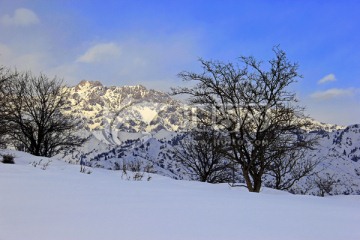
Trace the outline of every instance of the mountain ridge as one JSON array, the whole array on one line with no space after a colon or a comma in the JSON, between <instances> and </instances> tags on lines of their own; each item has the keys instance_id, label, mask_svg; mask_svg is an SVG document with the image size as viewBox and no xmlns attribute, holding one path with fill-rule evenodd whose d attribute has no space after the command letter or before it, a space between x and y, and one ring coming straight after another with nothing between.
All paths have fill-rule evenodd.
<instances>
[{"instance_id":1,"label":"mountain ridge","mask_svg":"<svg viewBox=\"0 0 360 240\"><path fill-rule=\"evenodd\" d=\"M169 94L159 91L147 88L142 85L128 86L104 86L100 81L93 81L83 80L74 87L67 87L70 92L70 97L69 102L72 106L71 109L67 109L67 113L74 114L84 119L88 129L93 130L97 130L109 127L110 122L114 122L114 116L117 123L121 123L121 130L134 132L141 131L154 132L164 129L170 131L187 130L190 126L187 117L191 116L189 112L190 106L178 100L173 99ZM332 131L346 128L346 126L342 126L335 124L324 123L310 118L312 126L308 131L317 130ZM132 118L126 118L126 114Z\"/></svg>"},{"instance_id":2,"label":"mountain ridge","mask_svg":"<svg viewBox=\"0 0 360 240\"><path fill-rule=\"evenodd\" d=\"M60 157L69 162L78 163L83 156L89 166L104 168L111 170L118 170L123 164L132 163L138 163L144 166L153 166L155 173L177 179L190 179L186 174L184 167L175 162L171 151L185 135L191 126L191 121L189 113L191 107L160 91L148 89L141 85L118 87L114 86L106 87L98 81L82 81L77 85L69 88L70 94L69 103L73 106L66 110L66 114L72 114L81 118L85 127L78 132L89 139L83 146L64 153ZM321 171L321 176L334 176L339 182L336 187L332 190L332 194L360 194L360 123L345 127L334 124L322 123L312 119L312 126L308 129L306 134L316 134L319 138L319 147L309 152L307 157L320 160L320 164L317 170ZM294 193L316 194L317 189L309 186L308 179L303 179L293 189Z\"/></svg>"}]
</instances>

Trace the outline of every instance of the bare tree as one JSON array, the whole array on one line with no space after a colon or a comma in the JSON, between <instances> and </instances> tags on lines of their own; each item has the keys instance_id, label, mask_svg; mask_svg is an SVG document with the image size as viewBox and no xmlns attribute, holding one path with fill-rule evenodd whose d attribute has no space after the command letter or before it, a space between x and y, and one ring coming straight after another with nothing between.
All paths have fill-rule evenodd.
<instances>
[{"instance_id":1,"label":"bare tree","mask_svg":"<svg viewBox=\"0 0 360 240\"><path fill-rule=\"evenodd\" d=\"M288 139L283 137L288 134L293 134L309 124L303 113L304 109L297 104L295 93L288 91L289 86L299 78L298 65L288 61L285 52L276 47L274 49L275 57L268 62L269 70L263 70L263 63L252 57L241 57L239 65L214 61L199 60L203 68L203 73L182 72L178 75L185 81L195 81L196 85L190 88L182 87L173 89L173 94L186 94L190 96L190 104L199 105L205 110L212 113L215 121L211 121L202 114L198 119L203 125L216 124L227 137L227 157L239 165L248 190L252 192L259 192L262 185L263 175L271 169L275 160L283 161L288 158L286 150L295 146L298 150L302 146L306 148L307 144L287 144Z\"/></svg>"},{"instance_id":2,"label":"bare tree","mask_svg":"<svg viewBox=\"0 0 360 240\"><path fill-rule=\"evenodd\" d=\"M337 186L339 181L335 176L334 174L330 175L331 174L327 173L326 174L322 176L316 175L316 178L314 179L314 183L318 190L318 196L324 197L326 194L331 195L332 195L332 192L335 186Z\"/></svg>"},{"instance_id":3,"label":"bare tree","mask_svg":"<svg viewBox=\"0 0 360 240\"><path fill-rule=\"evenodd\" d=\"M222 148L223 147L221 134L215 130L209 129L194 129L181 141L178 147L175 147L173 153L176 161L180 163L188 169L188 173L196 180L203 182L215 183L228 182L232 179L232 166L233 166L229 160L225 158Z\"/></svg>"},{"instance_id":4,"label":"bare tree","mask_svg":"<svg viewBox=\"0 0 360 240\"><path fill-rule=\"evenodd\" d=\"M279 154L274 156L272 161L266 174L273 177L273 179L268 186L276 189L283 190L289 190L297 182L304 177L309 176L315 174L315 167L319 164L319 160L314 160L309 156L307 156L307 151L313 148L317 143L318 138L310 136L306 139L306 134L303 130L303 132L296 135L284 136L287 140L283 139L279 142L283 145L279 147ZM300 140L296 140L293 138L301 138Z\"/></svg>"},{"instance_id":5,"label":"bare tree","mask_svg":"<svg viewBox=\"0 0 360 240\"><path fill-rule=\"evenodd\" d=\"M12 77L13 77L14 73L10 71L11 70L5 67L0 67L0 127L1 125L0 132L0 144L1 148L6 146L5 139L6 134L9 132L9 127L6 120L8 115L5 106L7 100L6 95L7 97L6 92L5 90L7 85Z\"/></svg>"},{"instance_id":6,"label":"bare tree","mask_svg":"<svg viewBox=\"0 0 360 240\"><path fill-rule=\"evenodd\" d=\"M26 151L34 155L50 157L58 153L62 150L68 147L81 145L83 139L73 134L80 122L70 115L63 114L63 110L68 107L70 103L68 102L69 92L63 86L62 81L56 78L50 79L46 75L42 74L35 76L29 72L13 74L11 78L4 87L4 93L6 97L6 102L3 106L8 115L6 120L9 125L11 130L9 136L15 144L20 145Z\"/></svg>"}]
</instances>

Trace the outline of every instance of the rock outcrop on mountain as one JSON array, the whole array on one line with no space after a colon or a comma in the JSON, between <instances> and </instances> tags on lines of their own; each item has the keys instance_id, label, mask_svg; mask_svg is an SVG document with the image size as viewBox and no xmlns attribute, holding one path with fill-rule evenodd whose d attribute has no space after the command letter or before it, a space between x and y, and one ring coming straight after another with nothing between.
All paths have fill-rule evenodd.
<instances>
[{"instance_id":1,"label":"rock outcrop on mountain","mask_svg":"<svg viewBox=\"0 0 360 240\"><path fill-rule=\"evenodd\" d=\"M99 81L86 81L82 80L77 86L70 88L71 95L70 100L72 107L67 109L67 113L79 116L83 119L85 128L90 131L104 129L116 129L117 131L136 132L156 132L162 129L173 131L184 130L187 126L187 121L185 121L184 116L187 106L171 98L168 94L153 90L149 90L140 85L135 86L111 87L103 86Z\"/></svg>"}]
</instances>

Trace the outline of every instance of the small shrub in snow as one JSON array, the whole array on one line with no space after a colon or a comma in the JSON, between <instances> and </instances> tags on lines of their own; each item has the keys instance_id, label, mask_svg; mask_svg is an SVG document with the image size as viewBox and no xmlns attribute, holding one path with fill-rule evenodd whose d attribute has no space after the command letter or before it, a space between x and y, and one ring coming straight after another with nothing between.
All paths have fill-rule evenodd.
<instances>
[{"instance_id":1,"label":"small shrub in snow","mask_svg":"<svg viewBox=\"0 0 360 240\"><path fill-rule=\"evenodd\" d=\"M144 172L149 173L155 173L155 171L153 167L153 165L149 164L147 164L144 168Z\"/></svg>"},{"instance_id":2,"label":"small shrub in snow","mask_svg":"<svg viewBox=\"0 0 360 240\"><path fill-rule=\"evenodd\" d=\"M81 173L90 174L92 173L92 171L84 166L85 165L81 165L80 171Z\"/></svg>"},{"instance_id":3,"label":"small shrub in snow","mask_svg":"<svg viewBox=\"0 0 360 240\"><path fill-rule=\"evenodd\" d=\"M117 162L115 162L114 165L114 170L119 171L117 170L121 170L120 164Z\"/></svg>"},{"instance_id":4,"label":"small shrub in snow","mask_svg":"<svg viewBox=\"0 0 360 240\"><path fill-rule=\"evenodd\" d=\"M142 181L145 175L145 173L154 173L153 166L149 164L145 166L141 166L144 164L141 162L132 162L128 163L124 161L121 169L122 170L121 179L129 181L131 180L134 181ZM151 180L151 176L149 175L148 174L147 181L149 181ZM130 171L130 173L127 172Z\"/></svg>"},{"instance_id":5,"label":"small shrub in snow","mask_svg":"<svg viewBox=\"0 0 360 240\"><path fill-rule=\"evenodd\" d=\"M2 163L7 164L12 164L16 163L14 161L14 156L10 154L1 155L3 156L3 158Z\"/></svg>"},{"instance_id":6,"label":"small shrub in snow","mask_svg":"<svg viewBox=\"0 0 360 240\"><path fill-rule=\"evenodd\" d=\"M44 160L42 159L38 161L34 161L30 164L34 167L38 167L43 170L46 170L48 166L49 166L52 161L53 160L48 160L46 163L42 161Z\"/></svg>"},{"instance_id":7,"label":"small shrub in snow","mask_svg":"<svg viewBox=\"0 0 360 240\"><path fill-rule=\"evenodd\" d=\"M319 176L317 175L315 180L314 181L315 185L318 189L318 191L317 195L323 197L326 195L333 195L333 191L335 187L339 184L339 180L336 178L334 174L332 175L331 175L328 173L327 173L323 176Z\"/></svg>"},{"instance_id":8,"label":"small shrub in snow","mask_svg":"<svg viewBox=\"0 0 360 240\"><path fill-rule=\"evenodd\" d=\"M133 180L136 181L141 181L144 176L144 174L142 173L136 172L133 177Z\"/></svg>"}]
</instances>

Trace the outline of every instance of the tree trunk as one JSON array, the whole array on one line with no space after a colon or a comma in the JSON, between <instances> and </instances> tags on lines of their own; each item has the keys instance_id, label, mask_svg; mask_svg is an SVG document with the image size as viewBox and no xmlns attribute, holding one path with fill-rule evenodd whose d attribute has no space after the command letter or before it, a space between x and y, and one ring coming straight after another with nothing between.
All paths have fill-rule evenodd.
<instances>
[{"instance_id":1,"label":"tree trunk","mask_svg":"<svg viewBox=\"0 0 360 240\"><path fill-rule=\"evenodd\" d=\"M249 172L243 168L242 170L244 179L245 179L245 182L249 191L250 192L254 192L254 187L253 187L251 179L249 175Z\"/></svg>"},{"instance_id":2,"label":"tree trunk","mask_svg":"<svg viewBox=\"0 0 360 240\"><path fill-rule=\"evenodd\" d=\"M260 177L256 177L252 180L254 180L254 187L253 192L260 192L261 187L262 183L261 176Z\"/></svg>"}]
</instances>

